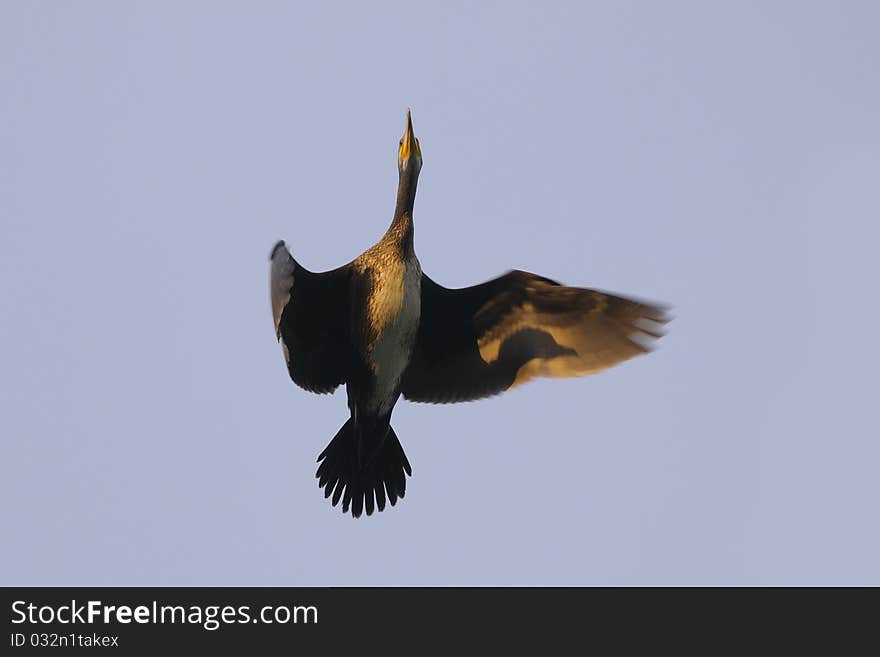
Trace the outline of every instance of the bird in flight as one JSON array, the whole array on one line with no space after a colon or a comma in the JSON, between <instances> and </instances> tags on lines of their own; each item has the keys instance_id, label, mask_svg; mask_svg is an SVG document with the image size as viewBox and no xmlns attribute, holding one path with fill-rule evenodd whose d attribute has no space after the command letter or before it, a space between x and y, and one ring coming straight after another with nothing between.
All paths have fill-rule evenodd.
<instances>
[{"instance_id":1,"label":"bird in flight","mask_svg":"<svg viewBox=\"0 0 880 657\"><path fill-rule=\"evenodd\" d=\"M400 396L415 402L445 403L469 401L496 395L537 377L570 377L596 373L649 350L668 318L663 307L590 289L569 287L533 273L515 270L480 285L458 289L445 288L423 273L413 245L413 208L423 155L407 110L406 128L398 149L399 183L393 221L381 240L349 263L331 271L315 273L295 261L282 240L273 247L270 258L270 290L275 329L290 377L300 387L317 394L330 393L345 383L350 416L319 456L316 477L327 498L355 517L384 509L403 497L412 468L389 420Z\"/></svg>"}]
</instances>

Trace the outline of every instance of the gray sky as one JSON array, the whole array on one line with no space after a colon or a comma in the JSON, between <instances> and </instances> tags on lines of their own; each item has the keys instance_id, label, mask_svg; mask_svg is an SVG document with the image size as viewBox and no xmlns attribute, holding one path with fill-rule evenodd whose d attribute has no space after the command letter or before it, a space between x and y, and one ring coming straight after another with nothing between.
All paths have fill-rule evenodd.
<instances>
[{"instance_id":1,"label":"gray sky","mask_svg":"<svg viewBox=\"0 0 880 657\"><path fill-rule=\"evenodd\" d=\"M418 3L299 6L293 2L0 3L0 371L1 584L162 585L880 583L877 391L877 221L880 217L880 8L873 2L491 4ZM676 317L658 351L591 378L535 382L493 400L454 406L398 404L393 423L414 468L404 502L389 511L356 522L325 502L314 478L315 458L347 417L344 394L312 396L290 383L274 336L268 294L268 252L282 237L303 265L315 270L339 266L376 241L390 222L396 186L396 149L409 105L425 158L416 206L416 250L425 272L446 285L475 284L515 266L575 284L669 302Z\"/></svg>"}]
</instances>

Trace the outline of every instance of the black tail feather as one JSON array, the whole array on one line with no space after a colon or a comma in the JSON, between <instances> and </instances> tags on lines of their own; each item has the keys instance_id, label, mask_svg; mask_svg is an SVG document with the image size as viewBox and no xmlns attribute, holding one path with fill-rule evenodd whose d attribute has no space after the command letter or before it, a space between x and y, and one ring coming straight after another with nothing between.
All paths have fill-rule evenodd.
<instances>
[{"instance_id":1,"label":"black tail feather","mask_svg":"<svg viewBox=\"0 0 880 657\"><path fill-rule=\"evenodd\" d=\"M412 475L411 466L393 429L389 427L386 437L367 465L361 469L358 465L358 440L359 428L350 418L340 429L332 440L318 457L319 464L316 475L326 498L332 496L331 504L335 507L341 500L343 513L347 513L350 506L353 517L359 517L364 510L369 517L375 510L384 511L387 500L392 506L405 495L406 477ZM368 454L372 453L379 440L377 436L364 435L363 451Z\"/></svg>"}]
</instances>

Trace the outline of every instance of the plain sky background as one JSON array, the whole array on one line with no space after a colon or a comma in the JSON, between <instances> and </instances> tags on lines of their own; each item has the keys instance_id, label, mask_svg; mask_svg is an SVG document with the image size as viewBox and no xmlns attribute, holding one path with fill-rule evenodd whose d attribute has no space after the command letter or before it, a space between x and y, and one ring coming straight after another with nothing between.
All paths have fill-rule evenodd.
<instances>
[{"instance_id":1,"label":"plain sky background","mask_svg":"<svg viewBox=\"0 0 880 657\"><path fill-rule=\"evenodd\" d=\"M677 584L880 583L877 255L880 211L880 5L874 2L401 3L7 2L0 4L0 501L0 583L43 585ZM347 417L344 392L314 397L290 383L273 330L268 291L268 251L282 237L302 264L316 271L344 264L378 239L391 221L397 179L396 149L409 105L425 157L415 212L416 250L425 271L447 286L475 284L516 266L561 280L670 303L676 317L657 351L591 378L537 381L496 399L448 407L399 403L393 422L415 471L402 504L357 522L325 502L314 478L316 456Z\"/></svg>"}]
</instances>

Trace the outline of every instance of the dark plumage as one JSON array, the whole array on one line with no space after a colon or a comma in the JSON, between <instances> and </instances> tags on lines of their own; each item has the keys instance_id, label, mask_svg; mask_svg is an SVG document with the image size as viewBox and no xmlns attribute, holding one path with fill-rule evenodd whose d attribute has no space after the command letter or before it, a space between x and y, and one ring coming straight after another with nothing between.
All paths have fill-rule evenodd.
<instances>
[{"instance_id":1,"label":"dark plumage","mask_svg":"<svg viewBox=\"0 0 880 657\"><path fill-rule=\"evenodd\" d=\"M390 228L379 242L350 263L335 270L315 274L298 265L281 241L272 249L270 289L276 330L291 378L299 386L314 393L328 393L346 383L350 417L319 456L318 479L326 497L357 517L365 510L368 516L403 497L411 467L389 420L400 394L411 401L443 403L472 400L495 395L538 376L578 376L597 372L649 350L650 342L662 335L661 327L668 319L662 307L593 290L563 286L547 278L516 270L482 284L462 289L446 289L423 274L413 248L413 207L422 158L408 111L406 131L398 146L399 182L396 207Z\"/></svg>"}]
</instances>

